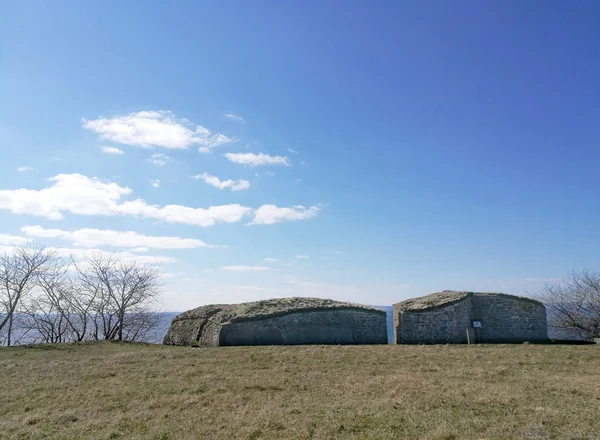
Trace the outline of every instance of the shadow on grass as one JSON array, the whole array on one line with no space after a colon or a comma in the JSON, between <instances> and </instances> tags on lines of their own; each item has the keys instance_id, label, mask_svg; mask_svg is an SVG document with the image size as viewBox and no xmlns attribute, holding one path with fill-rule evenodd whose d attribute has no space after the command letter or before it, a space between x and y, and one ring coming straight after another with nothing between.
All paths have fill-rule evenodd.
<instances>
[{"instance_id":1,"label":"shadow on grass","mask_svg":"<svg viewBox=\"0 0 600 440\"><path fill-rule=\"evenodd\" d=\"M575 340L569 340L553 339L546 343L548 344L557 345L592 345L597 343L595 341Z\"/></svg>"},{"instance_id":2,"label":"shadow on grass","mask_svg":"<svg viewBox=\"0 0 600 440\"><path fill-rule=\"evenodd\" d=\"M112 341L105 340L101 341L86 341L78 342L56 343L47 343L15 345L8 347L0 347L0 349L21 349L36 350L49 351L53 350L60 351L66 351L74 349L76 347L112 345L132 345L145 347L152 346L162 346L162 344L156 344L144 342L124 341Z\"/></svg>"}]
</instances>

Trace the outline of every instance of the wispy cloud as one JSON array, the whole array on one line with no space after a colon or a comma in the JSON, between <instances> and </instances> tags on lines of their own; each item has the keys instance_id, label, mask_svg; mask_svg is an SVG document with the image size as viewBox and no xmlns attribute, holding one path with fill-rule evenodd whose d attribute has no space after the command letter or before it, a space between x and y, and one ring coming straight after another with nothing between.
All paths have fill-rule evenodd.
<instances>
[{"instance_id":1,"label":"wispy cloud","mask_svg":"<svg viewBox=\"0 0 600 440\"><path fill-rule=\"evenodd\" d=\"M287 150L292 153L297 154L298 152L299 151L289 148Z\"/></svg>"},{"instance_id":2,"label":"wispy cloud","mask_svg":"<svg viewBox=\"0 0 600 440\"><path fill-rule=\"evenodd\" d=\"M162 154L154 154L149 157L148 161L153 164L159 166L163 166L170 162L170 157L166 155Z\"/></svg>"},{"instance_id":3,"label":"wispy cloud","mask_svg":"<svg viewBox=\"0 0 600 440\"><path fill-rule=\"evenodd\" d=\"M19 236L17 236L6 234L0 234L0 245L3 246L11 246L15 245L16 246L24 245L32 241L31 239Z\"/></svg>"},{"instance_id":4,"label":"wispy cloud","mask_svg":"<svg viewBox=\"0 0 600 440\"><path fill-rule=\"evenodd\" d=\"M101 146L100 149L103 153L113 155L123 155L124 153L121 149L114 147L105 146Z\"/></svg>"},{"instance_id":5,"label":"wispy cloud","mask_svg":"<svg viewBox=\"0 0 600 440\"><path fill-rule=\"evenodd\" d=\"M224 144L231 143L235 141L235 139L229 137L222 134L217 134L212 136L204 142L204 144L200 147L198 151L202 153L209 153L214 148Z\"/></svg>"},{"instance_id":6,"label":"wispy cloud","mask_svg":"<svg viewBox=\"0 0 600 440\"><path fill-rule=\"evenodd\" d=\"M228 153L224 155L230 161L235 163L253 167L258 166L272 165L276 165L289 166L290 164L288 157L278 156L272 156L262 153L255 154L253 153Z\"/></svg>"},{"instance_id":7,"label":"wispy cloud","mask_svg":"<svg viewBox=\"0 0 600 440\"><path fill-rule=\"evenodd\" d=\"M96 247L108 246L120 248L133 248L132 251L137 252L143 252L149 249L179 249L208 248L217 247L206 243L198 239L184 238L176 236L150 236L139 234L134 231L126 231L106 230L87 228L69 231L57 229L46 229L37 225L35 226L25 226L21 228L21 232L30 237L67 240L74 246L89 248Z\"/></svg>"},{"instance_id":8,"label":"wispy cloud","mask_svg":"<svg viewBox=\"0 0 600 440\"><path fill-rule=\"evenodd\" d=\"M264 262L279 262L280 260L281 259L274 258L270 258L268 257L263 259Z\"/></svg>"},{"instance_id":9,"label":"wispy cloud","mask_svg":"<svg viewBox=\"0 0 600 440\"><path fill-rule=\"evenodd\" d=\"M148 252L149 250L149 248L145 247L137 247L129 249L131 252L140 253Z\"/></svg>"},{"instance_id":10,"label":"wispy cloud","mask_svg":"<svg viewBox=\"0 0 600 440\"><path fill-rule=\"evenodd\" d=\"M78 260L82 260L86 258L101 256L109 257L114 256L113 252L95 248L85 249L79 248L47 247L46 250L55 252L57 255ZM152 264L175 263L176 259L168 256L140 255L126 251L122 251L118 253L120 261L134 261L140 264Z\"/></svg>"},{"instance_id":11,"label":"wispy cloud","mask_svg":"<svg viewBox=\"0 0 600 440\"><path fill-rule=\"evenodd\" d=\"M82 123L83 127L99 135L101 139L106 139L119 144L145 148L160 147L171 149L186 149L193 145L197 145L209 149L233 141L228 137L220 133L214 134L201 125L195 125L185 118L176 118L171 111L141 111L126 115L107 118L102 117L94 120L83 119Z\"/></svg>"},{"instance_id":12,"label":"wispy cloud","mask_svg":"<svg viewBox=\"0 0 600 440\"><path fill-rule=\"evenodd\" d=\"M296 259L309 259L309 256L307 255L298 255L297 254Z\"/></svg>"},{"instance_id":13,"label":"wispy cloud","mask_svg":"<svg viewBox=\"0 0 600 440\"><path fill-rule=\"evenodd\" d=\"M265 266L242 266L238 265L236 266L222 266L221 269L225 271L266 271L270 270L270 268Z\"/></svg>"},{"instance_id":14,"label":"wispy cloud","mask_svg":"<svg viewBox=\"0 0 600 440\"><path fill-rule=\"evenodd\" d=\"M528 283L549 283L556 282L562 280L559 278L554 277L544 278L536 277L532 277L530 278L526 278L524 281Z\"/></svg>"},{"instance_id":15,"label":"wispy cloud","mask_svg":"<svg viewBox=\"0 0 600 440\"><path fill-rule=\"evenodd\" d=\"M65 212L80 215L113 216L132 215L172 223L180 223L206 227L212 226L219 222L235 223L251 212L251 208L236 204L213 206L206 208L196 208L172 204L164 206L151 205L142 199L121 202L121 198L132 193L130 188L121 186L113 182L108 182L78 174L60 174L49 179L52 185L40 190L19 189L13 190L0 190L0 209L5 209L17 214L26 214L45 217L54 220L62 219Z\"/></svg>"},{"instance_id":16,"label":"wispy cloud","mask_svg":"<svg viewBox=\"0 0 600 440\"><path fill-rule=\"evenodd\" d=\"M27 166L20 166L22 167L18 167L17 170L19 172L30 172L35 171L35 169L31 167Z\"/></svg>"},{"instance_id":17,"label":"wispy cloud","mask_svg":"<svg viewBox=\"0 0 600 440\"><path fill-rule=\"evenodd\" d=\"M244 122L244 118L240 115L233 113L226 113L225 116L228 119L240 122Z\"/></svg>"},{"instance_id":18,"label":"wispy cloud","mask_svg":"<svg viewBox=\"0 0 600 440\"><path fill-rule=\"evenodd\" d=\"M151 185L155 188L159 188L160 186L160 180L158 179L155 179L151 180Z\"/></svg>"},{"instance_id":19,"label":"wispy cloud","mask_svg":"<svg viewBox=\"0 0 600 440\"><path fill-rule=\"evenodd\" d=\"M253 225L260 224L272 224L284 221L294 221L308 219L315 217L320 212L321 208L317 205L307 208L303 206L299 205L292 207L279 207L275 205L263 205L255 211L254 219L249 223Z\"/></svg>"},{"instance_id":20,"label":"wispy cloud","mask_svg":"<svg viewBox=\"0 0 600 440\"><path fill-rule=\"evenodd\" d=\"M250 186L249 181L240 179L236 180L235 181L231 179L225 180L220 180L219 178L208 173L198 174L199 175L189 176L194 179L202 180L206 183L215 187L221 190L229 188L230 190L234 191L247 190Z\"/></svg>"},{"instance_id":21,"label":"wispy cloud","mask_svg":"<svg viewBox=\"0 0 600 440\"><path fill-rule=\"evenodd\" d=\"M104 257L114 257L114 251L108 251L97 248L75 248L47 246L46 250L64 258L71 258L76 261L80 261L87 258ZM121 261L133 261L140 264L152 264L175 263L176 259L172 257L159 255L143 255L132 253L133 249L129 251L119 251L118 256ZM10 253L14 252L14 242L9 246L0 245L0 252L5 253Z\"/></svg>"},{"instance_id":22,"label":"wispy cloud","mask_svg":"<svg viewBox=\"0 0 600 440\"><path fill-rule=\"evenodd\" d=\"M115 182L105 181L79 174L60 174L48 179L52 183L45 188L32 190L28 189L0 190L0 208L16 214L25 214L44 217L54 220L61 220L65 213L92 216L133 216L152 219L169 223L179 223L211 228L217 223L236 223L249 214L255 214L250 224L272 224L284 221L296 221L315 217L321 210L320 205L306 207L299 205L291 207L279 207L275 205L263 205L255 209L238 204L221 205L199 208L173 204L163 206L151 204L140 198L132 200L122 200L124 196L128 196L133 192L130 188L121 186Z\"/></svg>"}]
</instances>

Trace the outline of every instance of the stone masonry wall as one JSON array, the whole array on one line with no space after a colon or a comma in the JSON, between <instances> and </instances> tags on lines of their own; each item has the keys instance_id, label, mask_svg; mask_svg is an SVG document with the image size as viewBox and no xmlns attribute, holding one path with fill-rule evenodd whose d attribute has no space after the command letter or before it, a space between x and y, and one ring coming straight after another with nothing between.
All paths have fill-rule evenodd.
<instances>
[{"instance_id":1,"label":"stone masonry wall","mask_svg":"<svg viewBox=\"0 0 600 440\"><path fill-rule=\"evenodd\" d=\"M267 345L326 344L387 344L386 313L357 309L337 309L335 310L301 311L270 318L243 321L225 324L221 331L219 345Z\"/></svg>"},{"instance_id":2,"label":"stone masonry wall","mask_svg":"<svg viewBox=\"0 0 600 440\"><path fill-rule=\"evenodd\" d=\"M439 308L420 311L401 313L394 312L394 324L395 340L397 344L444 343L466 343L466 328L470 326L470 304L467 299Z\"/></svg>"},{"instance_id":3,"label":"stone masonry wall","mask_svg":"<svg viewBox=\"0 0 600 440\"><path fill-rule=\"evenodd\" d=\"M411 311L399 312L394 309L394 327L396 343L466 343L466 329L471 327L473 320L478 320L482 322L482 327L475 329L476 342L509 342L542 341L548 339L545 307L541 304L534 301L502 295L473 295L448 305L421 311Z\"/></svg>"},{"instance_id":4,"label":"stone masonry wall","mask_svg":"<svg viewBox=\"0 0 600 440\"><path fill-rule=\"evenodd\" d=\"M545 307L542 304L524 299L518 300L504 296L483 295L471 297L471 319L482 321L482 327L476 330L476 341L481 342L510 342L539 341L548 339Z\"/></svg>"}]
</instances>

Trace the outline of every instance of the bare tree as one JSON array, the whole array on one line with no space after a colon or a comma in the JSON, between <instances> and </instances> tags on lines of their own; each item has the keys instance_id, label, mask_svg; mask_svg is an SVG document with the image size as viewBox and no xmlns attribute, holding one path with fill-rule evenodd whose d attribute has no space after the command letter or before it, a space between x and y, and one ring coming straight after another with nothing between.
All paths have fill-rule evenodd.
<instances>
[{"instance_id":1,"label":"bare tree","mask_svg":"<svg viewBox=\"0 0 600 440\"><path fill-rule=\"evenodd\" d=\"M76 280L69 278L63 292L64 301L68 312L68 324L74 341L80 342L89 337L88 333L91 325L93 329L94 317L94 306L96 303L96 292L91 292L84 288L84 286Z\"/></svg>"},{"instance_id":2,"label":"bare tree","mask_svg":"<svg viewBox=\"0 0 600 440\"><path fill-rule=\"evenodd\" d=\"M0 345L12 345L19 342L40 343L54 343L92 339L125 340L138 341L151 339L159 321L159 315L155 307L160 288L160 272L157 266L139 264L134 261L126 261L117 253L111 255L99 254L78 262L64 260L43 248L29 247L14 247L12 251L0 256Z\"/></svg>"},{"instance_id":3,"label":"bare tree","mask_svg":"<svg viewBox=\"0 0 600 440\"><path fill-rule=\"evenodd\" d=\"M548 283L536 297L545 304L549 314L550 326L559 330L577 334L581 338L585 340L591 340L595 338L600 338L600 272L586 269L578 272L573 270L566 279L558 283Z\"/></svg>"},{"instance_id":4,"label":"bare tree","mask_svg":"<svg viewBox=\"0 0 600 440\"><path fill-rule=\"evenodd\" d=\"M56 343L70 341L81 341L86 338L89 319L88 312L92 306L93 300L82 290L80 284L71 277L73 265L63 259L56 258L48 263L43 271L37 276L37 292L24 304L24 317L21 324L22 328L35 335L32 343Z\"/></svg>"},{"instance_id":5,"label":"bare tree","mask_svg":"<svg viewBox=\"0 0 600 440\"><path fill-rule=\"evenodd\" d=\"M20 328L22 332L32 334L33 338L29 343L57 343L64 342L70 339L69 335L68 314L62 309L62 305L59 299L41 293L32 297L23 305L23 310L20 314Z\"/></svg>"},{"instance_id":6,"label":"bare tree","mask_svg":"<svg viewBox=\"0 0 600 440\"><path fill-rule=\"evenodd\" d=\"M125 316L124 333L124 340L137 341L156 342L161 339L156 335L156 330L159 324L160 316L160 312L150 310L145 306L138 309L140 311L130 312Z\"/></svg>"},{"instance_id":7,"label":"bare tree","mask_svg":"<svg viewBox=\"0 0 600 440\"><path fill-rule=\"evenodd\" d=\"M38 277L46 268L49 263L55 259L54 254L41 247L14 247L13 249L0 255L0 332L4 332L6 339L6 345L11 346L15 321L15 315L23 301L31 291L35 288Z\"/></svg>"},{"instance_id":8,"label":"bare tree","mask_svg":"<svg viewBox=\"0 0 600 440\"><path fill-rule=\"evenodd\" d=\"M95 339L124 340L139 340L141 336L157 325L157 319L152 319L152 311L161 287L159 282L160 272L158 267L153 265L142 265L133 261L123 261L118 254L107 256L99 254L86 259L83 263L76 264L79 277L83 289L90 298L94 298L92 319L94 328L93 335Z\"/></svg>"}]
</instances>

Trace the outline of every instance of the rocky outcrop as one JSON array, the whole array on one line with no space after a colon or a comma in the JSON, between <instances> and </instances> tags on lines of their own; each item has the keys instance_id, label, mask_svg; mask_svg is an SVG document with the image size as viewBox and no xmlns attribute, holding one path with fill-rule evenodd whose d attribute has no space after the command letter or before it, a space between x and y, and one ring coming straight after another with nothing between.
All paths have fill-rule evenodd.
<instances>
[{"instance_id":1,"label":"rocky outcrop","mask_svg":"<svg viewBox=\"0 0 600 440\"><path fill-rule=\"evenodd\" d=\"M374 344L387 343L386 318L385 311L361 305L317 298L281 298L276 299L231 305L208 305L188 311L178 316L173 320L164 340L164 344L193 346L254 345L337 344Z\"/></svg>"}]
</instances>

